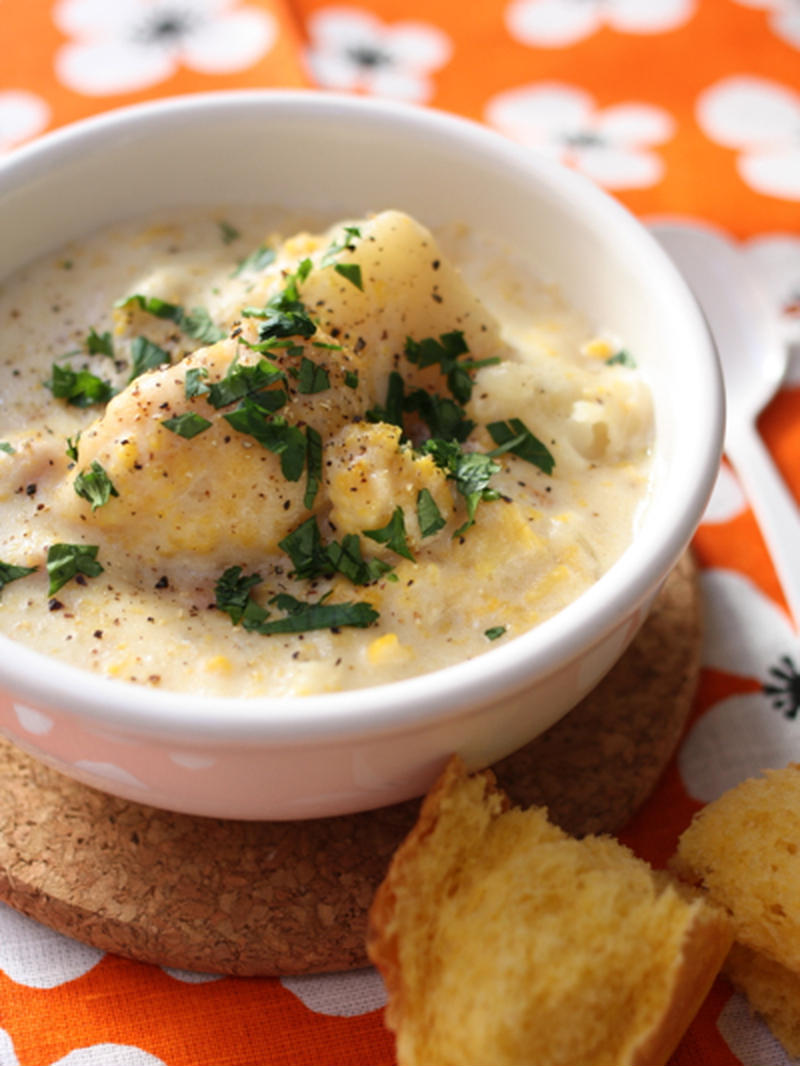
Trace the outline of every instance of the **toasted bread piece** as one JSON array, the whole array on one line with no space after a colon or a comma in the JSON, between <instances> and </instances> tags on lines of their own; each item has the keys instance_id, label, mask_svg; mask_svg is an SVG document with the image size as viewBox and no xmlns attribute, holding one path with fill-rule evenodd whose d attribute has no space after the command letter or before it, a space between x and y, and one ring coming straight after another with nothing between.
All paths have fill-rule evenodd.
<instances>
[{"instance_id":1,"label":"toasted bread piece","mask_svg":"<svg viewBox=\"0 0 800 1066\"><path fill-rule=\"evenodd\" d=\"M657 1066L667 1060L704 998L732 943L727 916L656 871L608 836L574 839L549 822L545 809L513 809L489 772L468 776L460 759L453 758L425 801L415 828L398 850L371 907L367 952L384 977L389 997L385 1021L396 1034L400 1066Z\"/></svg>"},{"instance_id":2,"label":"toasted bread piece","mask_svg":"<svg viewBox=\"0 0 800 1066\"><path fill-rule=\"evenodd\" d=\"M737 942L724 967L733 984L747 995L752 1007L763 1016L790 1055L800 1055L800 764L791 764L784 769L768 771L761 777L747 779L699 812L681 838L672 867L681 877L704 888L710 899L730 912Z\"/></svg>"}]
</instances>

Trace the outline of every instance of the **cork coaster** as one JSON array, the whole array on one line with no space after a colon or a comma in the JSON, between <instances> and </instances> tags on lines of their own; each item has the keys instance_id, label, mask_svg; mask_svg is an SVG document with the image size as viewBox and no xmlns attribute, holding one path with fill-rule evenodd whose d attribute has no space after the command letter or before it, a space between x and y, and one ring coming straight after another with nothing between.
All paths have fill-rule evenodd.
<instances>
[{"instance_id":1,"label":"cork coaster","mask_svg":"<svg viewBox=\"0 0 800 1066\"><path fill-rule=\"evenodd\" d=\"M366 965L364 938L368 906L392 854L416 818L419 800L356 815L292 823L258 823L207 819L165 812L108 796L68 779L27 756L5 741L0 741L0 899L56 930L99 948L146 962L209 973L247 975L286 975L348 969ZM518 804L547 804L554 820L573 833L618 830L651 792L677 744L691 704L699 671L700 601L695 567L687 556L668 579L647 622L621 661L590 696L544 735L494 767L500 783Z\"/></svg>"}]
</instances>

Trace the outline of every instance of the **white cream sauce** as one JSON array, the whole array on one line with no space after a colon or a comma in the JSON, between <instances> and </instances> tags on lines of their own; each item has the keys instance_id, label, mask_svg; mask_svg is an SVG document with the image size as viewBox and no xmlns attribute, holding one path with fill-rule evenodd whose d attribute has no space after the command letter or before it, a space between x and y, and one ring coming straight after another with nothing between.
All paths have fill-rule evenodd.
<instances>
[{"instance_id":1,"label":"white cream sauce","mask_svg":"<svg viewBox=\"0 0 800 1066\"><path fill-rule=\"evenodd\" d=\"M37 570L7 583L0 594L0 631L39 651L109 677L170 689L231 696L298 695L384 683L473 657L547 619L596 581L631 541L648 489L652 419L649 394L636 370L617 359L618 340L598 333L507 252L457 226L433 236L405 216L388 212L361 223L352 244L320 262L332 241L348 241L340 224L316 239L278 212L231 208L126 222L68 246L17 273L0 286L0 562ZM473 360L490 362L468 373L474 380L465 413L476 425L461 448L485 453L497 447L485 426L519 418L555 459L551 474L507 451L495 458L502 468L488 484L500 497L478 503L473 526L454 536L467 519L465 498L432 458L399 444L399 429L363 419L365 411L385 404L392 372L406 380L406 394L420 388L453 399L438 365L422 370L403 353L407 335L418 341L461 331ZM186 369L195 368L206 385L223 378L233 358L249 365L262 358L229 333L257 342L260 318L242 318L242 307L264 305L306 255L315 261L298 294L319 326L300 352L265 352L284 372L289 401L278 413L298 427L314 426L323 441L322 482L309 508L306 475L288 481L277 455L223 419L233 409L186 396ZM285 610L267 601L280 592L306 602L368 603L380 617L365 629L346 625L286 635L248 631L215 604L215 584L230 566L262 578L249 595L276 620ZM325 543L358 534L364 558L393 568L371 584L357 585L341 574L300 581L280 541L314 514ZM208 348L175 323L117 301L137 292L190 310L202 306L228 338ZM97 375L119 393L108 403L81 408L51 394L52 363ZM49 595L47 553L57 543L95 546L102 574L75 577ZM74 479L98 462L118 493L95 508L76 492ZM167 351L172 362L129 382L134 339L143 336ZM363 533L386 527L400 506L411 560ZM282 237L299 231L268 268L235 272L237 263L264 242L280 249ZM303 357L326 369L331 387L315 393L298 393L298 368ZM188 440L166 429L162 421L192 411L213 424ZM446 523L432 535L419 527L417 499L426 487ZM111 338L114 356L87 353L89 329ZM333 268L336 263L359 264L363 289ZM406 415L406 427L415 446L426 436L420 418ZM77 463L65 450L77 437Z\"/></svg>"}]
</instances>

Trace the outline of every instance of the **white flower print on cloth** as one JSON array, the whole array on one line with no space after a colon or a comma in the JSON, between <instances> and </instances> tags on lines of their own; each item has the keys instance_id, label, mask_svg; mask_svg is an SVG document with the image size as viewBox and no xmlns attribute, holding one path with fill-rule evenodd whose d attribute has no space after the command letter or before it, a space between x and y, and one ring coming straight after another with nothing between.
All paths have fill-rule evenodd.
<instances>
[{"instance_id":1,"label":"white flower print on cloth","mask_svg":"<svg viewBox=\"0 0 800 1066\"><path fill-rule=\"evenodd\" d=\"M664 170L662 160L650 147L670 139L674 130L674 121L667 111L646 104L631 102L598 109L589 93L572 86L559 83L540 83L506 91L490 99L484 115L488 123L516 141L557 159L582 171L596 182L611 189L620 189L652 186L660 180Z\"/></svg>"},{"instance_id":2,"label":"white flower print on cloth","mask_svg":"<svg viewBox=\"0 0 800 1066\"><path fill-rule=\"evenodd\" d=\"M52 930L0 903L0 969L15 983L31 988L50 989L81 977L95 967L104 956L104 952L76 941Z\"/></svg>"},{"instance_id":3,"label":"white flower print on cloth","mask_svg":"<svg viewBox=\"0 0 800 1066\"><path fill-rule=\"evenodd\" d=\"M112 1066L166 1066L163 1060L135 1046L104 1043L76 1049L54 1062L50 1066ZM0 1066L19 1066L19 1062L10 1036L6 1030L0 1028Z\"/></svg>"},{"instance_id":4,"label":"white flower print on cloth","mask_svg":"<svg viewBox=\"0 0 800 1066\"><path fill-rule=\"evenodd\" d=\"M591 35L604 26L621 33L636 34L658 34L675 29L690 19L696 9L696 0L515 0L506 8L505 21L511 36L524 44L536 47L566 47Z\"/></svg>"},{"instance_id":5,"label":"white flower print on cloth","mask_svg":"<svg viewBox=\"0 0 800 1066\"><path fill-rule=\"evenodd\" d=\"M386 24L370 13L354 7L337 6L319 9L308 17L307 26L310 42L306 57L317 84L326 89L356 91L412 103L425 103L433 94L431 75L447 63L452 52L451 39L434 25L417 21L402 21Z\"/></svg>"},{"instance_id":6,"label":"white flower print on cloth","mask_svg":"<svg viewBox=\"0 0 800 1066\"><path fill-rule=\"evenodd\" d=\"M797 348L786 375L786 384L800 386L800 237L784 234L775 234L753 238L742 246L771 307L775 312L780 340L792 349Z\"/></svg>"},{"instance_id":7,"label":"white flower print on cloth","mask_svg":"<svg viewBox=\"0 0 800 1066\"><path fill-rule=\"evenodd\" d=\"M678 763L683 781L691 796L702 802L712 802L728 789L766 769L782 767L800 759L800 638L794 631L785 612L760 591L750 580L735 571L708 569L701 576L706 613L706 627L702 659L703 665L729 674L757 681L762 690L729 696L705 711L693 725L679 752Z\"/></svg>"},{"instance_id":8,"label":"white flower print on cloth","mask_svg":"<svg viewBox=\"0 0 800 1066\"><path fill-rule=\"evenodd\" d=\"M800 94L777 82L753 76L735 76L721 80L702 93L697 104L698 123L709 138L726 147L739 150L737 165L740 176L755 191L768 196L800 202Z\"/></svg>"},{"instance_id":9,"label":"white flower print on cloth","mask_svg":"<svg viewBox=\"0 0 800 1066\"><path fill-rule=\"evenodd\" d=\"M49 122L50 112L48 105L44 99L28 91L15 89L0 91L0 152L7 150L42 132Z\"/></svg>"},{"instance_id":10,"label":"white flower print on cloth","mask_svg":"<svg viewBox=\"0 0 800 1066\"><path fill-rule=\"evenodd\" d=\"M387 997L385 987L381 977L375 969L364 968L337 974L335 978L331 975L306 975L280 978L282 986L296 996L309 1009L316 1013L330 1016L351 1017L381 1009L386 1003Z\"/></svg>"},{"instance_id":11,"label":"white flower print on cloth","mask_svg":"<svg viewBox=\"0 0 800 1066\"><path fill-rule=\"evenodd\" d=\"M744 996L739 992L730 997L720 1013L717 1022L717 1029L742 1066L797 1066L798 1059L791 1058L762 1020L753 1012Z\"/></svg>"},{"instance_id":12,"label":"white flower print on cloth","mask_svg":"<svg viewBox=\"0 0 800 1066\"><path fill-rule=\"evenodd\" d=\"M800 49L800 0L734 0L742 6L754 9L763 10L769 13L768 22L773 32L789 44Z\"/></svg>"},{"instance_id":13,"label":"white flower print on cloth","mask_svg":"<svg viewBox=\"0 0 800 1066\"><path fill-rule=\"evenodd\" d=\"M146 89L165 81L183 65L198 73L216 75L233 73L250 67L272 48L277 32L274 18L266 11L231 0L59 0L52 11L57 28L73 40L59 48L55 60L56 74L66 87L80 94L97 97Z\"/></svg>"}]
</instances>

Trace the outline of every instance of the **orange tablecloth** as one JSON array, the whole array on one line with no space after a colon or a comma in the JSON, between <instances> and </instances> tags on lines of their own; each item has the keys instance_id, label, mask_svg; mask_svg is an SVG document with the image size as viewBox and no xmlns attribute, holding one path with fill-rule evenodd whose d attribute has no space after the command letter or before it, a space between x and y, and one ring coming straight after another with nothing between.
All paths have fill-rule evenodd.
<instances>
[{"instance_id":1,"label":"orange tablecloth","mask_svg":"<svg viewBox=\"0 0 800 1066\"><path fill-rule=\"evenodd\" d=\"M668 213L715 224L741 241L790 345L800 339L800 4L793 0L494 0L472 5L445 0L364 0L356 6L309 0L0 0L0 152L59 125L118 105L179 93L234 87L318 85L336 91L380 94L463 113L582 170L644 219ZM267 1063L318 1066L392 1066L393 1041L382 1025L383 988L373 971L289 980L210 978L131 963L65 939L0 905L0 1066L254 1066ZM696 541L709 620L700 689L684 743L652 798L622 836L639 854L662 866L693 812L728 787L764 768L800 760L800 651L767 553L735 476L725 465ZM673 1066L782 1066L791 1060L721 979L672 1059ZM761 429L795 495L800 499L800 365L762 420Z\"/></svg>"}]
</instances>

